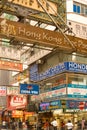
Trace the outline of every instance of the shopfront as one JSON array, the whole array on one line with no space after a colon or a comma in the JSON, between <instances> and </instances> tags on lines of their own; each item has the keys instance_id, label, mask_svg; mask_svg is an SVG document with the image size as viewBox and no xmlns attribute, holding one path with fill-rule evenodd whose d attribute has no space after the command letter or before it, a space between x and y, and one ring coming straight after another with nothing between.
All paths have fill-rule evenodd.
<instances>
[{"instance_id":1,"label":"shopfront","mask_svg":"<svg viewBox=\"0 0 87 130\"><path fill-rule=\"evenodd\" d=\"M46 120L47 119L51 122L54 117L57 119L59 125L61 125L61 121L65 122L65 123L69 120L71 120L75 126L77 126L77 122L81 120L82 120L82 119L84 116L86 121L87 119L85 115L87 115L87 101L71 100L57 100L53 101L40 103L39 118L41 118L44 123ZM84 105L83 110L80 105L83 103ZM61 104L63 103L65 102L65 104Z\"/></svg>"},{"instance_id":2,"label":"shopfront","mask_svg":"<svg viewBox=\"0 0 87 130\"><path fill-rule=\"evenodd\" d=\"M40 103L40 112L38 113L46 113L50 112L51 113L49 118L51 118L54 116L58 119L59 123L63 119L66 123L68 119L70 119L75 123L79 120L81 120L84 115L85 112L86 114L87 104L86 100L87 98L87 65L85 64L73 62L64 62L62 63L61 63L40 73L37 67L39 66L35 65L37 66L34 66L33 73L31 68L30 76L31 80L37 82L39 85L40 83L40 94L38 95L32 95L31 97L31 101ZM84 107L82 108L81 109L81 104ZM41 115L43 114L38 114Z\"/></svg>"}]
</instances>

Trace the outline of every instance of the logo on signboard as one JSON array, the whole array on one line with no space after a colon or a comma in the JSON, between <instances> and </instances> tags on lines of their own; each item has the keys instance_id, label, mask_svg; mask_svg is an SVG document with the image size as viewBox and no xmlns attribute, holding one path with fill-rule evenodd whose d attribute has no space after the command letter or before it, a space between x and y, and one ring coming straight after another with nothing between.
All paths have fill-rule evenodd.
<instances>
[{"instance_id":1,"label":"logo on signboard","mask_svg":"<svg viewBox=\"0 0 87 130\"><path fill-rule=\"evenodd\" d=\"M26 87L28 88L26 89L32 90L34 88L30 85Z\"/></svg>"}]
</instances>

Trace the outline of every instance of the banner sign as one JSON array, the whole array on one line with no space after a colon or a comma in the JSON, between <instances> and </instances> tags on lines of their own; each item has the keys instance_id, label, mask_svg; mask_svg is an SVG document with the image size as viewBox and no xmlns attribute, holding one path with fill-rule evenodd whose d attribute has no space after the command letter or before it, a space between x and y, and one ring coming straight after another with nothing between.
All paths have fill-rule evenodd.
<instances>
[{"instance_id":1,"label":"banner sign","mask_svg":"<svg viewBox=\"0 0 87 130\"><path fill-rule=\"evenodd\" d=\"M32 41L34 44L34 42L38 45L50 47L55 47L65 51L65 50L68 51L73 51L73 48L62 34L58 32L51 31L44 29L43 29L39 27L32 26L28 24L25 24L21 23L8 20L0 18L0 36L4 38L5 37L9 38L13 38L14 36L15 40L26 42L28 42L32 44ZM73 36L67 35L67 36L73 44L76 50L76 52L82 54L82 53L87 54L87 40L85 39L78 38Z\"/></svg>"},{"instance_id":2,"label":"banner sign","mask_svg":"<svg viewBox=\"0 0 87 130\"><path fill-rule=\"evenodd\" d=\"M37 95L39 94L39 85L35 84L20 84L20 94L24 94Z\"/></svg>"},{"instance_id":3,"label":"banner sign","mask_svg":"<svg viewBox=\"0 0 87 130\"><path fill-rule=\"evenodd\" d=\"M23 71L23 67L22 63L13 62L2 60L0 60L0 68L1 70L5 70L18 71Z\"/></svg>"},{"instance_id":4,"label":"banner sign","mask_svg":"<svg viewBox=\"0 0 87 130\"><path fill-rule=\"evenodd\" d=\"M35 70L38 70L38 66L37 65L33 74L33 69L31 72L30 70L30 80L33 81L38 81L51 77L57 75L55 74L59 74L63 72L69 71L70 72L83 73L87 74L87 64L83 64L74 62L63 62L65 63L60 63L54 67L50 68L44 72L39 74L38 71ZM31 68L29 69L31 70Z\"/></svg>"}]
</instances>

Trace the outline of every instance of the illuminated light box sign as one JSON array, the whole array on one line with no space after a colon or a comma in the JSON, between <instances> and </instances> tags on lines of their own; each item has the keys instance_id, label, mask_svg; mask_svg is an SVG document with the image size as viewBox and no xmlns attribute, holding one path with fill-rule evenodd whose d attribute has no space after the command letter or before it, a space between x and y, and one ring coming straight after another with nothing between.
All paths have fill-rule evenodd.
<instances>
[{"instance_id":1,"label":"illuminated light box sign","mask_svg":"<svg viewBox=\"0 0 87 130\"><path fill-rule=\"evenodd\" d=\"M40 111L44 111L48 110L59 109L61 106L60 100L55 100L57 101L46 102L40 103L40 105L39 108L40 106Z\"/></svg>"},{"instance_id":2,"label":"illuminated light box sign","mask_svg":"<svg viewBox=\"0 0 87 130\"><path fill-rule=\"evenodd\" d=\"M24 94L37 95L39 94L39 85L35 84L20 84L20 94Z\"/></svg>"},{"instance_id":3,"label":"illuminated light box sign","mask_svg":"<svg viewBox=\"0 0 87 130\"><path fill-rule=\"evenodd\" d=\"M73 100L70 100L66 101L67 110L68 109L79 109L80 108L80 104L83 103L85 105L83 105L85 110L86 108L87 110L87 101L83 101Z\"/></svg>"},{"instance_id":4,"label":"illuminated light box sign","mask_svg":"<svg viewBox=\"0 0 87 130\"><path fill-rule=\"evenodd\" d=\"M23 111L19 110L21 111L17 110L13 110L12 113L12 117L17 117L15 118L19 117L23 117Z\"/></svg>"},{"instance_id":5,"label":"illuminated light box sign","mask_svg":"<svg viewBox=\"0 0 87 130\"><path fill-rule=\"evenodd\" d=\"M87 72L87 64L83 64L74 62L63 62L65 63L60 63L54 67L50 68L49 69L42 73L38 73L37 69L38 71L38 66L34 66L36 67L34 73L32 69L29 69L31 70L30 73L30 80L33 81L37 81L45 79L53 76L57 74L59 74L63 72L69 71L69 72L84 73L86 74ZM32 66L30 67L32 68Z\"/></svg>"},{"instance_id":6,"label":"illuminated light box sign","mask_svg":"<svg viewBox=\"0 0 87 130\"><path fill-rule=\"evenodd\" d=\"M7 109L10 110L16 109L19 108L25 108L27 104L27 96L25 95L13 95L15 96L11 95L9 96L7 96Z\"/></svg>"}]
</instances>

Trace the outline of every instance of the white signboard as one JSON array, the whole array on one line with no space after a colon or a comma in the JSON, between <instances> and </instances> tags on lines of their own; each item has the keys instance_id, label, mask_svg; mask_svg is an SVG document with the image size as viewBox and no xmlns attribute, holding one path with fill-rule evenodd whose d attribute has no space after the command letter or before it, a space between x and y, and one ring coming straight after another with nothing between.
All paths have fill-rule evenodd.
<instances>
[{"instance_id":1,"label":"white signboard","mask_svg":"<svg viewBox=\"0 0 87 130\"><path fill-rule=\"evenodd\" d=\"M73 29L72 31L75 33L76 37L78 37L82 38L87 39L87 24L83 24L74 22L72 21L68 21L68 23L69 27Z\"/></svg>"},{"instance_id":2,"label":"white signboard","mask_svg":"<svg viewBox=\"0 0 87 130\"><path fill-rule=\"evenodd\" d=\"M0 86L0 96L6 96L6 86Z\"/></svg>"},{"instance_id":3,"label":"white signboard","mask_svg":"<svg viewBox=\"0 0 87 130\"><path fill-rule=\"evenodd\" d=\"M32 95L34 96L31 96L31 100L33 101L37 100L41 100L49 98L49 99L53 97L57 97L61 96L66 95L66 88L60 88L62 89L58 89L56 90L43 93L40 94L36 96Z\"/></svg>"},{"instance_id":4,"label":"white signboard","mask_svg":"<svg viewBox=\"0 0 87 130\"><path fill-rule=\"evenodd\" d=\"M20 51L15 48L10 47L6 46L0 46L0 58L3 58L15 60L20 60Z\"/></svg>"},{"instance_id":5,"label":"white signboard","mask_svg":"<svg viewBox=\"0 0 87 130\"><path fill-rule=\"evenodd\" d=\"M18 95L19 93L19 87L14 87L10 86L12 87L7 87L7 95Z\"/></svg>"}]
</instances>

